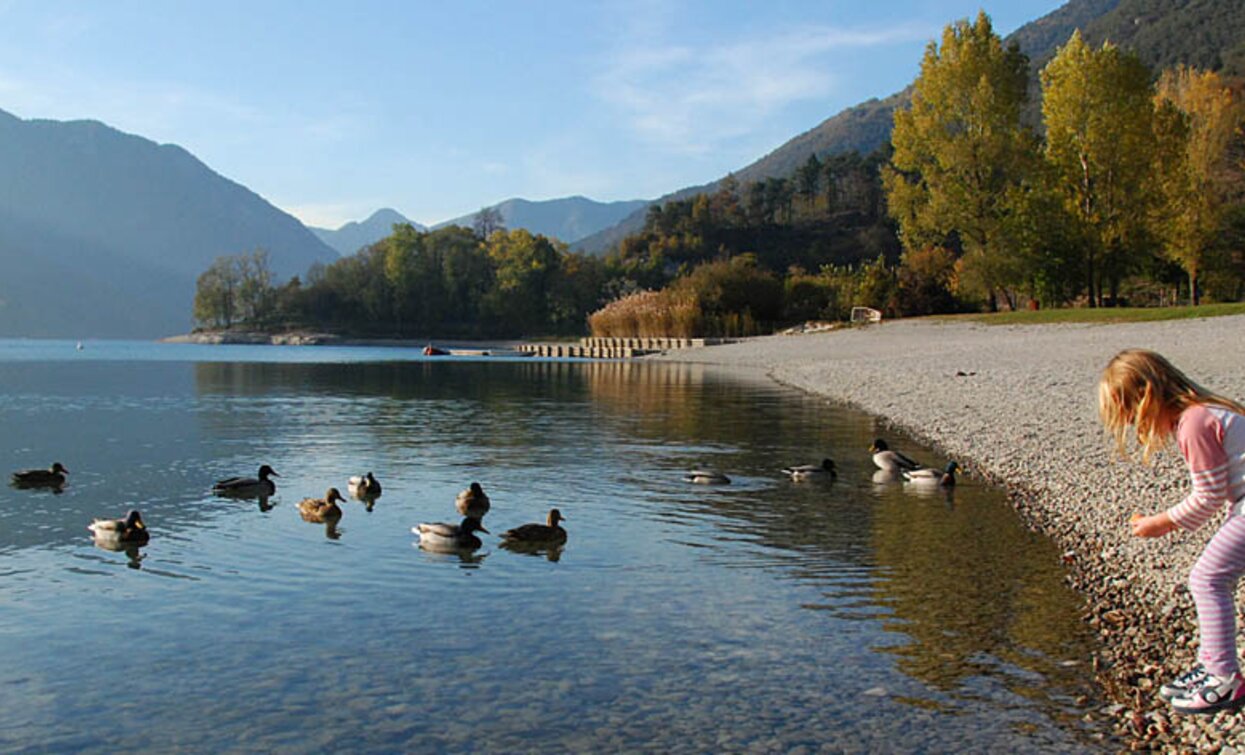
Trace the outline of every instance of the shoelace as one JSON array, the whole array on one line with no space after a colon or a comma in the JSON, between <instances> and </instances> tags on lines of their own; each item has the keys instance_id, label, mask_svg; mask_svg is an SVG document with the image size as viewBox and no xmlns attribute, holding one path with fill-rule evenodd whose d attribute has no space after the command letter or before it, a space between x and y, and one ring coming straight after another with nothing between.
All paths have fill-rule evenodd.
<instances>
[{"instance_id":1,"label":"shoelace","mask_svg":"<svg viewBox=\"0 0 1245 755\"><path fill-rule=\"evenodd\" d=\"M1191 683L1208 675L1203 666L1200 664L1174 679L1172 684L1175 686L1187 686Z\"/></svg>"}]
</instances>

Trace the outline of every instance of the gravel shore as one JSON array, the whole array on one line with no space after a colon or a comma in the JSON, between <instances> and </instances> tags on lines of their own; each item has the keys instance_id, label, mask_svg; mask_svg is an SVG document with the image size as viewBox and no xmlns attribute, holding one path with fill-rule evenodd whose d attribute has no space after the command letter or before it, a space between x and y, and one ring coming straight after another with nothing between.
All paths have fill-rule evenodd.
<instances>
[{"instance_id":1,"label":"gravel shore","mask_svg":"<svg viewBox=\"0 0 1245 755\"><path fill-rule=\"evenodd\" d=\"M1116 460L1096 416L1096 384L1104 364L1122 348L1139 347L1157 350L1201 384L1236 399L1245 399L1245 316L1136 324L1006 326L944 321L901 321L811 335L765 337L727 345L674 352L655 358L764 370L777 381L842 402L876 415L967 465L971 476L1005 485L1018 512L1033 527L1051 536L1065 552L1070 581L1087 596L1086 620L1101 632L1104 649L1093 665L1115 705L1101 711L1139 748L1214 750L1245 747L1244 715L1230 712L1199 718L1175 715L1156 697L1159 684L1194 662L1197 624L1184 579L1221 518L1198 531L1149 541L1131 537L1127 519L1135 512L1153 513L1181 500L1189 479L1176 449L1162 453L1153 467Z\"/></svg>"}]
</instances>

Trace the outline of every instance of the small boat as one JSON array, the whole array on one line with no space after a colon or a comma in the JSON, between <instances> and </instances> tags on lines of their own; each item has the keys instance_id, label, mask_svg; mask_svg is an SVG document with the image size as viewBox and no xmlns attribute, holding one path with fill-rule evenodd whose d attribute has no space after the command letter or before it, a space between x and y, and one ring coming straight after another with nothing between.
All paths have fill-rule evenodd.
<instances>
[{"instance_id":1,"label":"small boat","mask_svg":"<svg viewBox=\"0 0 1245 755\"><path fill-rule=\"evenodd\" d=\"M444 349L428 344L423 350L423 355L428 356L443 356L450 355L450 352Z\"/></svg>"}]
</instances>

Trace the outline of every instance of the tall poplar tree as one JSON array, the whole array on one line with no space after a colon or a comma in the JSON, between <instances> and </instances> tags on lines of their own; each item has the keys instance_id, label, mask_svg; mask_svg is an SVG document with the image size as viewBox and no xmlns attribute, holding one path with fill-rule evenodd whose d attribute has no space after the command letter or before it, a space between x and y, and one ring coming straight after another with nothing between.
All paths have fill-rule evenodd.
<instances>
[{"instance_id":1,"label":"tall poplar tree","mask_svg":"<svg viewBox=\"0 0 1245 755\"><path fill-rule=\"evenodd\" d=\"M929 43L913 91L911 108L896 110L892 135L894 155L882 174L890 214L899 223L902 243L908 251L944 245L957 236L967 262L975 267L993 306L995 288L1013 284L1017 276L1008 248L1008 218L1019 186L1025 181L1038 153L1037 139L1021 122L1021 111L1027 99L1028 61L1014 44L1005 48L984 11L972 22L962 20L946 27L940 44Z\"/></svg>"},{"instance_id":2,"label":"tall poplar tree","mask_svg":"<svg viewBox=\"0 0 1245 755\"><path fill-rule=\"evenodd\" d=\"M1104 282L1114 298L1121 278L1135 261L1144 243L1148 210L1155 202L1157 193L1149 185L1149 171L1155 146L1153 92L1147 67L1134 55L1108 43L1095 50L1087 45L1077 30L1041 72L1043 91L1042 111L1046 130L1046 157L1069 211L1082 225L1082 237L1086 239L1085 280L1091 306L1102 306Z\"/></svg>"},{"instance_id":3,"label":"tall poplar tree","mask_svg":"<svg viewBox=\"0 0 1245 755\"><path fill-rule=\"evenodd\" d=\"M1180 265L1188 276L1191 304L1199 305L1198 279L1210 260L1215 242L1222 230L1228 209L1241 192L1242 166L1232 159L1230 147L1238 139L1245 121L1245 99L1224 84L1216 73L1199 71L1183 66L1165 71L1158 84L1157 98L1163 117L1158 120L1157 137L1160 141L1156 163L1157 184L1162 188L1162 202L1154 216L1156 233L1162 241L1165 255Z\"/></svg>"}]
</instances>

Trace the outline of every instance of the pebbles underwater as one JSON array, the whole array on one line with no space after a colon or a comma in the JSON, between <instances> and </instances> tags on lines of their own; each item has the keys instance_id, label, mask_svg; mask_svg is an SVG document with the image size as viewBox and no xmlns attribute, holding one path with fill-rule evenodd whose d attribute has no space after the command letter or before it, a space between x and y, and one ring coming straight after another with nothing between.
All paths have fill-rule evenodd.
<instances>
[{"instance_id":1,"label":"pebbles underwater","mask_svg":"<svg viewBox=\"0 0 1245 755\"><path fill-rule=\"evenodd\" d=\"M1154 513L1177 503L1189 488L1187 474L1176 450L1160 454L1154 467L1116 459L1096 415L1096 384L1102 368L1117 351L1131 347L1154 349L1208 388L1237 399L1245 399L1245 361L1240 357L1245 315L1154 323L996 326L960 321L899 321L814 335L766 337L676 353L658 359L704 363L742 371L763 371L776 381L864 410L965 463L973 477L1006 486L1016 511L1029 526L1053 539L1062 551L1069 582L1086 596L1085 620L1102 636L1102 649L1090 669L1114 703L1088 715L1105 719L1137 749L1239 749L1245 747L1244 716L1239 710L1201 718L1174 714L1157 696L1158 686L1196 662L1196 616L1184 580L1221 517L1194 533L1176 533L1155 541L1131 537L1128 519L1135 512Z\"/></svg>"}]
</instances>

